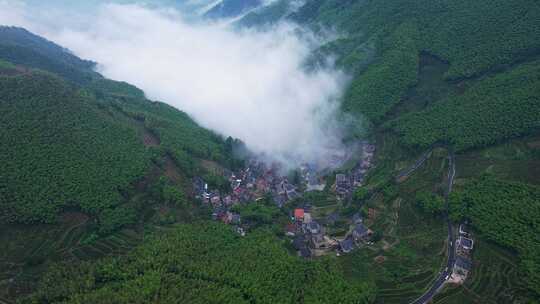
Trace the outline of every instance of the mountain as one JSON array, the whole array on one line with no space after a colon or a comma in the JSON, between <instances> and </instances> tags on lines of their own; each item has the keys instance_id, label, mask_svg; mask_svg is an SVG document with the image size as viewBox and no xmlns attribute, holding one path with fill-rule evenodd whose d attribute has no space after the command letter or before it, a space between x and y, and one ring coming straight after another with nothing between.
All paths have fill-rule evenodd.
<instances>
[{"instance_id":1,"label":"mountain","mask_svg":"<svg viewBox=\"0 0 540 304\"><path fill-rule=\"evenodd\" d=\"M538 86L537 70L540 47L538 40L530 38L540 36L540 4L535 0L522 0L510 3L503 1L455 1L451 3L443 0L437 1L405 0L395 1L348 1L312 0L294 12L282 16L271 10L259 12L258 20L282 18L295 21L317 31L323 26L348 34L322 47L320 52L325 56L331 53L339 55L338 63L355 75L344 99L343 108L346 112L366 118L376 125L384 125L401 135L404 143L414 148L423 148L438 142L453 142L460 149L479 147L537 131L540 127L538 94L534 88ZM462 88L449 96L436 96L422 105L407 105L410 90L419 84L420 57L430 55L448 64L448 69L443 72L442 79L447 85L454 85ZM497 93L498 99L484 95L494 86L516 81ZM481 140L471 133L468 139L456 138L464 132L475 132L482 129ZM531 75L526 83L519 83L524 74ZM441 114L452 110L459 118ZM411 114L403 109L413 107L418 110ZM511 101L512 111L503 107ZM479 115L489 117L490 121L479 119ZM250 23L247 15L245 22ZM479 112L472 113L472 108Z\"/></svg>"},{"instance_id":2,"label":"mountain","mask_svg":"<svg viewBox=\"0 0 540 304\"><path fill-rule=\"evenodd\" d=\"M161 102L149 101L141 90L129 84L110 80L93 71L94 63L78 58L62 47L17 27L0 27L0 221L0 240L5 249L0 252L0 303L147 303L429 303L536 303L540 293L540 4L534 0L429 0L333 0L275 1L261 8L262 1L223 1L206 13L209 18L240 17L237 26L268 29L283 20L330 39L314 51L307 64L314 68L326 65L329 57L351 78L342 100L342 115L366 122L375 148L372 168L354 158L342 167L323 174L324 190L303 194L278 208L270 195L226 210L242 216L241 226L210 222L211 216L227 222L222 209L195 201L193 181L202 178L213 189L231 190L223 175L234 167L247 176L258 168L234 158L231 138L226 140L196 124L188 115ZM322 254L309 227L290 219L297 209L310 214L330 239L340 241L320 256L304 259L298 257L298 246ZM338 200L337 189L359 174L365 170L360 187ZM369 229L373 234L351 251L343 249L350 236ZM304 188L300 172L290 172L290 180ZM373 153L363 149L357 155Z\"/></svg>"},{"instance_id":3,"label":"mountain","mask_svg":"<svg viewBox=\"0 0 540 304\"><path fill-rule=\"evenodd\" d=\"M11 62L15 64L19 64L34 68L50 71L66 78L74 82L81 84L91 81L97 75L91 70L95 67L95 63L77 58L67 50L41 37L35 35L21 28L9 27L0 27L0 58Z\"/></svg>"},{"instance_id":4,"label":"mountain","mask_svg":"<svg viewBox=\"0 0 540 304\"><path fill-rule=\"evenodd\" d=\"M223 0L217 4L206 12L204 16L208 18L218 19L223 18L230 18L237 17L259 6L263 3L261 0Z\"/></svg>"},{"instance_id":5,"label":"mountain","mask_svg":"<svg viewBox=\"0 0 540 304\"><path fill-rule=\"evenodd\" d=\"M171 158L183 176L192 176L198 169L196 159L207 159L225 162L228 157L224 151L224 141L218 136L200 127L184 113L164 104L145 99L143 92L128 84L111 81L92 71L93 63L78 58L65 49L19 28L1 27L0 32L0 56L8 68L1 70L0 79L2 161L4 165L0 182L1 203L0 220L5 223L16 222L33 223L37 222L54 223L65 209L75 209L97 217L98 222L106 226L103 230L114 230L125 223L112 223L114 214L128 213L134 215L129 221L133 221L136 213L133 206L129 206L126 192L135 187L136 182L144 178L155 162L159 162L164 157Z\"/></svg>"}]
</instances>

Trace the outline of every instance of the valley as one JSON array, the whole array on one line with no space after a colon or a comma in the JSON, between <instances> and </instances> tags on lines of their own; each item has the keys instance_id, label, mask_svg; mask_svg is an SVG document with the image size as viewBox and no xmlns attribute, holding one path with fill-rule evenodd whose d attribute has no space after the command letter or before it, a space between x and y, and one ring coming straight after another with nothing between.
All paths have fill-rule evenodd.
<instances>
[{"instance_id":1,"label":"valley","mask_svg":"<svg viewBox=\"0 0 540 304\"><path fill-rule=\"evenodd\" d=\"M96 1L83 6L59 3L15 5L8 0L0 6L0 304L75 303L236 303L535 304L540 300L540 10L538 1L393 0L219 1L160 1L148 6L137 1ZM35 12L54 10L56 21ZM77 12L79 18L59 18ZM141 88L122 81L124 76Z\"/></svg>"}]
</instances>

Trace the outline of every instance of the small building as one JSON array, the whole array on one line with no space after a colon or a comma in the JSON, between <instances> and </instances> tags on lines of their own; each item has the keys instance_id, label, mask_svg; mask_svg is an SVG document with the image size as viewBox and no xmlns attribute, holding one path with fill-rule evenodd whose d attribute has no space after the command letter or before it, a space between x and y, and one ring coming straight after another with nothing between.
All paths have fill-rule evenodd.
<instances>
[{"instance_id":1,"label":"small building","mask_svg":"<svg viewBox=\"0 0 540 304\"><path fill-rule=\"evenodd\" d=\"M223 203L227 206L231 206L233 204L233 200L231 196L229 195L225 196L223 199Z\"/></svg>"},{"instance_id":2,"label":"small building","mask_svg":"<svg viewBox=\"0 0 540 304\"><path fill-rule=\"evenodd\" d=\"M211 194L210 200L211 204L215 207L219 206L221 203L221 197L219 195L215 194L213 194L212 196Z\"/></svg>"},{"instance_id":3,"label":"small building","mask_svg":"<svg viewBox=\"0 0 540 304\"><path fill-rule=\"evenodd\" d=\"M461 236L458 240L459 245L464 249L469 251L473 249L473 244L474 244L473 240L465 237Z\"/></svg>"},{"instance_id":4,"label":"small building","mask_svg":"<svg viewBox=\"0 0 540 304\"><path fill-rule=\"evenodd\" d=\"M246 235L245 230L241 227L236 227L236 231L240 236L244 237Z\"/></svg>"},{"instance_id":5,"label":"small building","mask_svg":"<svg viewBox=\"0 0 540 304\"><path fill-rule=\"evenodd\" d=\"M340 188L348 188L349 186L349 180L348 180L346 175L344 174L337 174L336 177L336 186Z\"/></svg>"},{"instance_id":6,"label":"small building","mask_svg":"<svg viewBox=\"0 0 540 304\"><path fill-rule=\"evenodd\" d=\"M277 194L272 197L274 202L278 208L282 208L285 204L287 201L287 199L285 195L277 195Z\"/></svg>"},{"instance_id":7,"label":"small building","mask_svg":"<svg viewBox=\"0 0 540 304\"><path fill-rule=\"evenodd\" d=\"M468 225L466 224L460 224L459 229L459 234L462 236L468 237L470 234L470 230Z\"/></svg>"},{"instance_id":8,"label":"small building","mask_svg":"<svg viewBox=\"0 0 540 304\"><path fill-rule=\"evenodd\" d=\"M292 244L295 249L299 251L299 250L306 247L306 241L304 236L302 235L298 235L293 239Z\"/></svg>"},{"instance_id":9,"label":"small building","mask_svg":"<svg viewBox=\"0 0 540 304\"><path fill-rule=\"evenodd\" d=\"M320 224L315 221L311 221L311 222L304 225L304 229L306 233L314 234L318 234L322 232L322 228Z\"/></svg>"},{"instance_id":10,"label":"small building","mask_svg":"<svg viewBox=\"0 0 540 304\"><path fill-rule=\"evenodd\" d=\"M357 224L354 229L352 235L355 241L367 241L371 235L372 233L372 231L366 227L361 223L359 224Z\"/></svg>"},{"instance_id":11,"label":"small building","mask_svg":"<svg viewBox=\"0 0 540 304\"><path fill-rule=\"evenodd\" d=\"M363 218L361 214L359 213L355 213L352 218L352 222L355 224L359 224L363 223Z\"/></svg>"},{"instance_id":12,"label":"small building","mask_svg":"<svg viewBox=\"0 0 540 304\"><path fill-rule=\"evenodd\" d=\"M297 208L299 209L295 209L294 213L294 217L296 221L303 221L304 219L304 213L305 215L304 209Z\"/></svg>"},{"instance_id":13,"label":"small building","mask_svg":"<svg viewBox=\"0 0 540 304\"><path fill-rule=\"evenodd\" d=\"M195 177L193 180L193 187L195 194L196 198L203 199L204 199L204 193L206 192L204 180L200 177Z\"/></svg>"},{"instance_id":14,"label":"small building","mask_svg":"<svg viewBox=\"0 0 540 304\"><path fill-rule=\"evenodd\" d=\"M306 224L308 224L312 222L312 218L311 213L307 212L304 213L304 218L303 222Z\"/></svg>"},{"instance_id":15,"label":"small building","mask_svg":"<svg viewBox=\"0 0 540 304\"><path fill-rule=\"evenodd\" d=\"M371 144L368 144L364 146L366 152L369 153L373 154L375 152L376 148L376 146Z\"/></svg>"},{"instance_id":16,"label":"small building","mask_svg":"<svg viewBox=\"0 0 540 304\"><path fill-rule=\"evenodd\" d=\"M468 259L464 258L460 256L457 256L455 264L454 269L455 272L461 275L468 275L472 268L472 262Z\"/></svg>"},{"instance_id":17,"label":"small building","mask_svg":"<svg viewBox=\"0 0 540 304\"><path fill-rule=\"evenodd\" d=\"M286 235L292 237L294 237L296 234L296 230L297 232L296 226L294 224L288 223L285 229L286 231Z\"/></svg>"},{"instance_id":18,"label":"small building","mask_svg":"<svg viewBox=\"0 0 540 304\"><path fill-rule=\"evenodd\" d=\"M295 199L300 197L300 196L296 190L294 190L290 192L287 192L287 200L290 201L295 200Z\"/></svg>"},{"instance_id":19,"label":"small building","mask_svg":"<svg viewBox=\"0 0 540 304\"><path fill-rule=\"evenodd\" d=\"M286 187L286 181L282 181L276 185L276 190L275 190L278 195L285 195L287 194Z\"/></svg>"},{"instance_id":20,"label":"small building","mask_svg":"<svg viewBox=\"0 0 540 304\"><path fill-rule=\"evenodd\" d=\"M310 241L310 245L315 249L323 249L328 247L328 244L325 239L323 234L322 233L312 234Z\"/></svg>"},{"instance_id":21,"label":"small building","mask_svg":"<svg viewBox=\"0 0 540 304\"><path fill-rule=\"evenodd\" d=\"M351 252L354 248L354 244L352 239L348 238L343 241L339 243L340 249L343 253L347 253Z\"/></svg>"},{"instance_id":22,"label":"small building","mask_svg":"<svg viewBox=\"0 0 540 304\"><path fill-rule=\"evenodd\" d=\"M232 213L231 220L230 222L233 224L237 225L241 224L241 216L238 214Z\"/></svg>"},{"instance_id":23,"label":"small building","mask_svg":"<svg viewBox=\"0 0 540 304\"><path fill-rule=\"evenodd\" d=\"M326 220L329 225L333 225L340 220L340 217L338 213L334 212L328 216Z\"/></svg>"}]
</instances>

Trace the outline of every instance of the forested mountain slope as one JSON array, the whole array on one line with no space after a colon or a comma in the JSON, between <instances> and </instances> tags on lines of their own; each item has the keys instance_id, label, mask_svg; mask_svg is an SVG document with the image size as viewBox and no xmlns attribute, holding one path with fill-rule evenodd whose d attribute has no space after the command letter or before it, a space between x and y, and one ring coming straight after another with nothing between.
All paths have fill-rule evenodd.
<instances>
[{"instance_id":1,"label":"forested mountain slope","mask_svg":"<svg viewBox=\"0 0 540 304\"><path fill-rule=\"evenodd\" d=\"M0 58L4 59L4 69L0 69L0 110L1 116L0 145L3 168L0 180L0 221L5 222L55 222L59 213L70 208L78 209L88 214L97 216L101 224L114 222L125 213L127 219L134 211L122 204L126 201L122 193L132 188L135 182L143 178L153 163L159 160L162 155L170 155L188 177L199 169L197 159L209 159L224 163L231 157L225 153L222 139L213 133L200 127L184 113L164 104L146 100L143 92L127 84L108 80L91 70L92 64L77 58L62 48L19 28L2 27L0 49L16 45L22 52L0 53ZM156 147L145 144L140 126L158 139L162 145ZM41 57L27 56L29 52L42 55ZM49 72L31 69L40 68Z\"/></svg>"},{"instance_id":2,"label":"forested mountain slope","mask_svg":"<svg viewBox=\"0 0 540 304\"><path fill-rule=\"evenodd\" d=\"M79 84L86 83L97 77L96 73L92 71L95 63L78 58L65 49L41 37L35 35L22 28L12 27L0 26L0 58L11 62L15 64L20 64L29 67L45 70L59 75Z\"/></svg>"},{"instance_id":3,"label":"forested mountain slope","mask_svg":"<svg viewBox=\"0 0 540 304\"><path fill-rule=\"evenodd\" d=\"M224 226L209 222L193 223L192 211L210 217L207 210L189 200L189 176L204 176L206 181L217 178L201 164L202 159L227 168L236 163L221 137L197 125L188 115L165 104L147 100L142 91L126 83L111 81L92 71L93 63L77 58L63 48L19 28L0 28L0 227L6 228L0 236L7 249L0 251L0 287L16 282L7 294L18 296L33 291L38 277L50 266L29 303L131 303L135 302L240 303L403 303L424 293L445 258L447 242L443 197L451 187L450 214L455 227L464 220L472 224L475 247L472 257L473 269L463 287L450 286L433 299L435 303L534 303L539 296L540 250L539 228L540 142L540 1L530 0L305 0L299 8L280 0L247 15L236 24L248 27L268 26L284 19L319 33L332 33L333 39L315 51L309 64L325 64L328 55L353 78L343 98L343 111L370 123L376 145L375 166L368 174L359 199L355 194L346 210L366 213L366 221L380 236L374 247L366 246L346 256L306 262L288 254L276 235L283 234L283 227L268 231L260 228L243 239ZM262 1L228 1L216 6L209 17L236 17ZM126 256L119 256L133 249L129 236L145 242ZM32 286L18 294L19 280ZM454 183L448 182L453 163L456 167ZM189 218L188 224L165 226ZM51 239L43 230L56 229ZM70 262L53 264L67 257Z\"/></svg>"},{"instance_id":4,"label":"forested mountain slope","mask_svg":"<svg viewBox=\"0 0 540 304\"><path fill-rule=\"evenodd\" d=\"M404 136L404 143L414 146L436 142L469 142L458 144L459 148L472 148L533 132L538 129L537 120L531 112L540 113L538 98L540 94L536 88L538 59L540 55L540 3L534 0L502 1L457 1L437 0L433 1L413 0L381 1L359 0L338 1L330 0L310 0L296 12L286 17L293 20L319 29L321 25L334 28L344 33L344 38L331 42L331 50L338 54L344 68L349 69L354 66L368 66L364 69L354 70L355 77L345 97L343 109L362 116L379 125L388 119L387 114L404 101L409 89L417 85L420 53L429 53L450 64L444 76L448 83L479 82L463 96L453 96L437 103L432 99L426 110L398 121L396 130ZM471 104L464 101L497 83L507 82L505 91L496 98L489 98L484 96L476 110L483 109L484 117L490 117L498 127L492 128L474 115L457 113L468 113ZM467 137L482 137L482 140L458 139L451 135L460 125L467 126L467 132L481 132ZM432 132L431 125L435 116L440 128L451 128L450 134ZM526 80L529 90L522 90L519 83L523 74L530 74ZM504 103L511 104L514 112L499 116L505 111L500 105ZM437 116L436 112L454 114ZM369 55L374 47L376 56ZM431 138L428 143L421 139Z\"/></svg>"},{"instance_id":5,"label":"forested mountain slope","mask_svg":"<svg viewBox=\"0 0 540 304\"><path fill-rule=\"evenodd\" d=\"M374 295L369 285L353 285L340 276L334 260L305 261L291 255L283 248L279 240L267 232L258 232L242 238L223 225L210 222L203 222L192 225L181 225L168 232L150 239L142 246L125 257L106 259L93 264L85 263L79 266L58 265L48 273L30 303L150 303L156 301L165 303L369 303Z\"/></svg>"},{"instance_id":6,"label":"forested mountain slope","mask_svg":"<svg viewBox=\"0 0 540 304\"><path fill-rule=\"evenodd\" d=\"M539 158L537 142L540 127L540 2L531 0L506 1L388 0L311 0L291 14L282 14L280 18L293 21L323 33L329 28L337 31L339 37L319 49L316 56L337 55L336 63L354 76L343 101L343 110L371 122L383 145L391 145L403 153L420 153L434 146L445 146L457 152L457 175L452 204L454 221L471 221L481 242L486 240L517 253L519 257L518 275L528 284L529 292L517 289L499 297L490 295L481 285L497 281L493 278L498 270L486 270L480 265L497 261L497 267L509 267L494 253L481 248L472 278L467 284L467 294L486 296L481 301L508 303L533 291L532 298L538 295L539 244L538 235L538 209L540 205L537 186L540 182L538 171ZM394 187L391 178L384 181L383 176L394 171L403 155L383 151L379 166L373 176L384 189ZM440 298L468 302L472 299L461 296L463 289L453 289ZM268 18L275 16L269 11Z\"/></svg>"},{"instance_id":7,"label":"forested mountain slope","mask_svg":"<svg viewBox=\"0 0 540 304\"><path fill-rule=\"evenodd\" d=\"M120 204L121 198L118 189L126 188L132 181L143 175L149 164L149 157L134 130L116 121L109 115L98 108L96 102L57 77L40 72L33 72L28 75L8 77L0 77L1 148L2 176L0 180L1 198L1 220L11 222L53 222L61 209L70 206L77 206L86 212L96 214Z\"/></svg>"}]
</instances>

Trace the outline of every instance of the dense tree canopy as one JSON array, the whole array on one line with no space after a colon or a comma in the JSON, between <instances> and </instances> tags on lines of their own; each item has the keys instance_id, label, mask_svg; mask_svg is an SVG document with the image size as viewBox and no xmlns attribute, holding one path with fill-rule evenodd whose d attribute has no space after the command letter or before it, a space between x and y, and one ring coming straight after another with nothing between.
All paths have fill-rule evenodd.
<instances>
[{"instance_id":1,"label":"dense tree canopy","mask_svg":"<svg viewBox=\"0 0 540 304\"><path fill-rule=\"evenodd\" d=\"M454 220L469 219L473 225L484 236L504 246L515 250L520 254L522 271L526 274L530 288L540 294L540 187L514 182L501 181L489 176L485 176L477 180L468 183L461 189L451 195L450 204L450 215Z\"/></svg>"},{"instance_id":2,"label":"dense tree canopy","mask_svg":"<svg viewBox=\"0 0 540 304\"><path fill-rule=\"evenodd\" d=\"M118 190L128 187L131 182L143 174L148 166L149 156L134 130L123 124L116 121L98 108L93 100L84 96L77 90L57 77L43 73L31 73L33 74L13 77L0 77L0 162L2 166L0 177L0 217L2 221L32 222L37 221L52 222L59 211L66 207L77 207L88 213L96 214L106 209L115 207L122 201Z\"/></svg>"},{"instance_id":3,"label":"dense tree canopy","mask_svg":"<svg viewBox=\"0 0 540 304\"><path fill-rule=\"evenodd\" d=\"M139 248L125 257L111 258L92 263L83 263L79 265L56 265L45 275L36 294L24 303L236 303L370 303L374 296L373 289L367 284L350 284L339 274L337 266L333 260L306 261L290 255L279 241L266 232L254 232L243 238L233 232L230 227L217 223L203 222L198 224L179 226L169 233L157 235L148 240Z\"/></svg>"},{"instance_id":4,"label":"dense tree canopy","mask_svg":"<svg viewBox=\"0 0 540 304\"><path fill-rule=\"evenodd\" d=\"M199 126L186 114L165 104L147 100L141 90L127 83L111 81L92 71L93 63L79 59L61 47L19 28L0 27L0 136L0 160L3 166L0 175L0 222L54 222L58 214L69 207L97 216L100 232L107 233L136 221L136 212L132 207L124 206L125 198L120 194L132 188L133 184L144 176L158 159L168 154L181 169L185 176L205 173L199 164L201 159L212 159L224 164L234 162L231 151L226 151L224 141L221 137ZM157 196L171 204L183 205L185 194L177 187ZM146 136L152 137L149 144ZM48 71L44 72L32 68L37 68Z\"/></svg>"},{"instance_id":5,"label":"dense tree canopy","mask_svg":"<svg viewBox=\"0 0 540 304\"><path fill-rule=\"evenodd\" d=\"M400 134L406 144L425 148L437 142L444 142L452 144L456 150L460 150L490 145L502 140L529 134L534 131L540 130L540 69L540 61L533 62L521 65L506 73L486 78L480 81L462 95L454 96L436 103L422 111L408 114L403 116L392 123L392 128Z\"/></svg>"}]
</instances>

